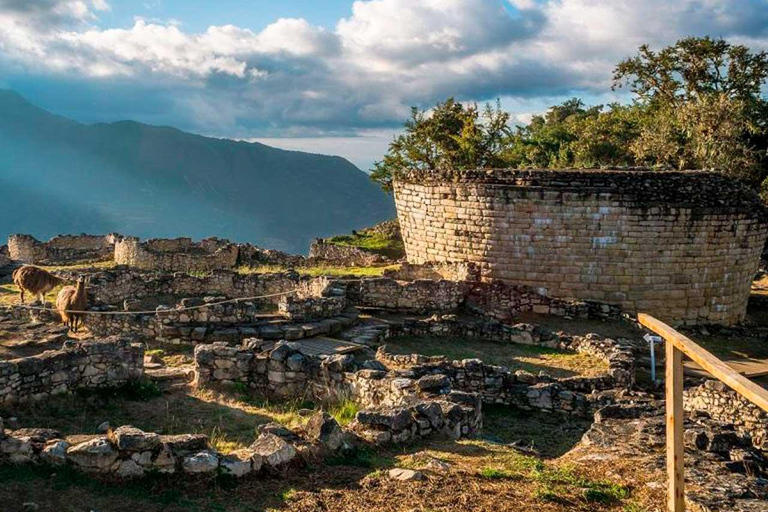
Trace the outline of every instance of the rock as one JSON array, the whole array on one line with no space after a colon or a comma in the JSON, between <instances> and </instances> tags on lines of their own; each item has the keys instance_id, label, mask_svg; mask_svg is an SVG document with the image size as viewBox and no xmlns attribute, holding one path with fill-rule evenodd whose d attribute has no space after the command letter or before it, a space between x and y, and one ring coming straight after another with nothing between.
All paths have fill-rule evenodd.
<instances>
[{"instance_id":1,"label":"rock","mask_svg":"<svg viewBox=\"0 0 768 512\"><path fill-rule=\"evenodd\" d=\"M118 458L118 453L113 447L106 437L98 437L70 447L67 451L67 458L75 464L85 470L107 472Z\"/></svg>"},{"instance_id":2,"label":"rock","mask_svg":"<svg viewBox=\"0 0 768 512\"><path fill-rule=\"evenodd\" d=\"M166 444L169 450L173 453L179 453L201 451L208 448L208 441L207 436L200 434L182 434L180 435L166 435L160 436L160 441Z\"/></svg>"},{"instance_id":3,"label":"rock","mask_svg":"<svg viewBox=\"0 0 768 512\"><path fill-rule=\"evenodd\" d=\"M251 472L253 468L251 458L245 454L246 456L242 458L236 454L231 454L221 459L220 465L224 473L238 478L242 477Z\"/></svg>"},{"instance_id":4,"label":"rock","mask_svg":"<svg viewBox=\"0 0 768 512\"><path fill-rule=\"evenodd\" d=\"M252 445L247 449L255 454L260 456L267 465L273 468L277 468L290 462L296 457L297 452L295 447L280 437L270 433L262 433Z\"/></svg>"},{"instance_id":5,"label":"rock","mask_svg":"<svg viewBox=\"0 0 768 512\"><path fill-rule=\"evenodd\" d=\"M55 465L66 463L67 450L71 444L62 440L53 440L47 442L41 453L41 459L47 463Z\"/></svg>"},{"instance_id":6,"label":"rock","mask_svg":"<svg viewBox=\"0 0 768 512\"><path fill-rule=\"evenodd\" d=\"M305 429L309 438L314 441L320 442L328 449L332 451L336 450L342 445L343 439L343 432L337 421L332 417L322 411L317 411L310 419Z\"/></svg>"},{"instance_id":7,"label":"rock","mask_svg":"<svg viewBox=\"0 0 768 512\"><path fill-rule=\"evenodd\" d=\"M168 445L163 445L152 463L152 467L160 473L174 473L176 468L176 460L171 450Z\"/></svg>"},{"instance_id":8,"label":"rock","mask_svg":"<svg viewBox=\"0 0 768 512\"><path fill-rule=\"evenodd\" d=\"M216 471L219 465L219 458L214 454L208 451L202 451L184 458L182 462L182 467L185 472L192 473L206 473Z\"/></svg>"},{"instance_id":9,"label":"rock","mask_svg":"<svg viewBox=\"0 0 768 512\"><path fill-rule=\"evenodd\" d=\"M417 381L417 385L421 391L427 391L436 392L440 390L450 388L450 381L447 376L438 374L436 375L428 375L421 378Z\"/></svg>"},{"instance_id":10,"label":"rock","mask_svg":"<svg viewBox=\"0 0 768 512\"><path fill-rule=\"evenodd\" d=\"M284 439L288 441L299 441L300 437L295 433L291 430L280 424L275 422L269 422L269 423L261 425L257 427L257 433L260 434L267 433L275 435Z\"/></svg>"},{"instance_id":11,"label":"rock","mask_svg":"<svg viewBox=\"0 0 768 512\"><path fill-rule=\"evenodd\" d=\"M450 465L444 461L434 458L433 458L425 465L425 469L432 471L439 472L446 472L450 470Z\"/></svg>"},{"instance_id":12,"label":"rock","mask_svg":"<svg viewBox=\"0 0 768 512\"><path fill-rule=\"evenodd\" d=\"M142 476L144 473L144 469L138 464L134 460L129 459L121 462L116 472L116 474L118 477L127 479Z\"/></svg>"},{"instance_id":13,"label":"rock","mask_svg":"<svg viewBox=\"0 0 768 512\"><path fill-rule=\"evenodd\" d=\"M394 468L389 471L388 475L392 479L400 481L414 481L423 480L424 476L422 472L408 469L398 468Z\"/></svg>"},{"instance_id":14,"label":"rock","mask_svg":"<svg viewBox=\"0 0 768 512\"><path fill-rule=\"evenodd\" d=\"M155 433L148 433L132 426L121 426L109 433L108 437L115 445L119 451L141 452L154 449L160 443L160 436Z\"/></svg>"},{"instance_id":15,"label":"rock","mask_svg":"<svg viewBox=\"0 0 768 512\"><path fill-rule=\"evenodd\" d=\"M95 430L99 433L105 434L109 431L111 427L109 421L105 421L99 425Z\"/></svg>"}]
</instances>

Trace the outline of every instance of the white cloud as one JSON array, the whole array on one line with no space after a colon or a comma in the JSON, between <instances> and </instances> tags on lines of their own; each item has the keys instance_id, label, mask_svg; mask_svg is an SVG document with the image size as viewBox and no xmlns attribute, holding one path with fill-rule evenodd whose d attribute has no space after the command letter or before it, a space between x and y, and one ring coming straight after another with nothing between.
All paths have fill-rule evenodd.
<instances>
[{"instance_id":1,"label":"white cloud","mask_svg":"<svg viewBox=\"0 0 768 512\"><path fill-rule=\"evenodd\" d=\"M411 104L428 105L451 94L465 99L506 98L521 103L520 115L535 111L520 102L527 97L550 98L607 91L614 64L646 42L657 48L689 35L721 36L759 48L768 47L768 11L765 0L551 0L370 0L353 2L350 14L330 30L315 26L303 19L279 19L259 31L233 25L213 26L199 34L186 31L178 24L138 19L127 28L102 28L97 14L110 6L103 0L0 0L0 60L38 73L134 81L147 88L155 84L164 91L176 89L172 100L188 108L199 124L240 133L255 126L273 133L350 133L365 128L389 126L405 117Z\"/></svg>"}]
</instances>

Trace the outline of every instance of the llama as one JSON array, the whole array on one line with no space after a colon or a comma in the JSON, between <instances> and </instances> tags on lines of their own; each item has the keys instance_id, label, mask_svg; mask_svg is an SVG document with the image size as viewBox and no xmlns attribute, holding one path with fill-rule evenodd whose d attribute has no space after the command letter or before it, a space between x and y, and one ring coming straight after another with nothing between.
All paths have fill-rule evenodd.
<instances>
[{"instance_id":1,"label":"llama","mask_svg":"<svg viewBox=\"0 0 768 512\"><path fill-rule=\"evenodd\" d=\"M56 300L56 306L61 316L62 322L66 324L72 332L77 333L79 327L87 307L86 277L80 275L75 286L67 286L61 289Z\"/></svg>"},{"instance_id":2,"label":"llama","mask_svg":"<svg viewBox=\"0 0 768 512\"><path fill-rule=\"evenodd\" d=\"M13 272L12 276L14 284L20 288L20 300L23 305L25 301L25 291L38 296L41 303L44 303L44 295L60 284L64 284L65 280L56 276L41 268L31 265L24 265Z\"/></svg>"}]
</instances>

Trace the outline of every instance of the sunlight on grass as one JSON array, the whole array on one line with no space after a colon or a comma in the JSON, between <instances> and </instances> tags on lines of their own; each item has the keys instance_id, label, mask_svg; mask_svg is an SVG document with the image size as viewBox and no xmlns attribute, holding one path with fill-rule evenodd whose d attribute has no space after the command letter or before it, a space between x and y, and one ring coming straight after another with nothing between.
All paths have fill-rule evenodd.
<instances>
[{"instance_id":1,"label":"sunlight on grass","mask_svg":"<svg viewBox=\"0 0 768 512\"><path fill-rule=\"evenodd\" d=\"M411 354L415 353L430 356L442 355L452 360L478 358L489 364L504 365L513 370L524 370L536 373L544 371L556 377L565 377L575 375L595 376L606 372L608 368L607 363L589 355L538 346L444 337L416 336L397 336L387 339L386 344L388 352L399 354Z\"/></svg>"},{"instance_id":2,"label":"sunlight on grass","mask_svg":"<svg viewBox=\"0 0 768 512\"><path fill-rule=\"evenodd\" d=\"M300 274L315 277L325 276L338 277L343 276L366 277L377 277L382 275L387 270L394 270L399 268L399 265L388 265L390 266L370 267L349 267L327 266L301 267L293 269ZM285 272L290 269L277 265L262 265L254 267L242 266L237 269L240 274L265 274Z\"/></svg>"}]
</instances>

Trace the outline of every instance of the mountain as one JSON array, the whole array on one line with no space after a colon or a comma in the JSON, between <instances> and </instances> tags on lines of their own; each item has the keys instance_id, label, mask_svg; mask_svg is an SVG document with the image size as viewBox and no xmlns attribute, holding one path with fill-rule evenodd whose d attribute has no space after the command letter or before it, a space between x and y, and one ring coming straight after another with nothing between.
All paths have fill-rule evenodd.
<instances>
[{"instance_id":1,"label":"mountain","mask_svg":"<svg viewBox=\"0 0 768 512\"><path fill-rule=\"evenodd\" d=\"M55 115L31 104L13 91L0 90L0 241L13 233L30 233L43 240L60 233L98 233L115 232L143 237L214 236L292 252L306 252L311 238L348 232L394 216L393 202L365 174L344 158L283 150L260 144L199 136L168 127L152 126L130 121L86 125Z\"/></svg>"}]
</instances>

